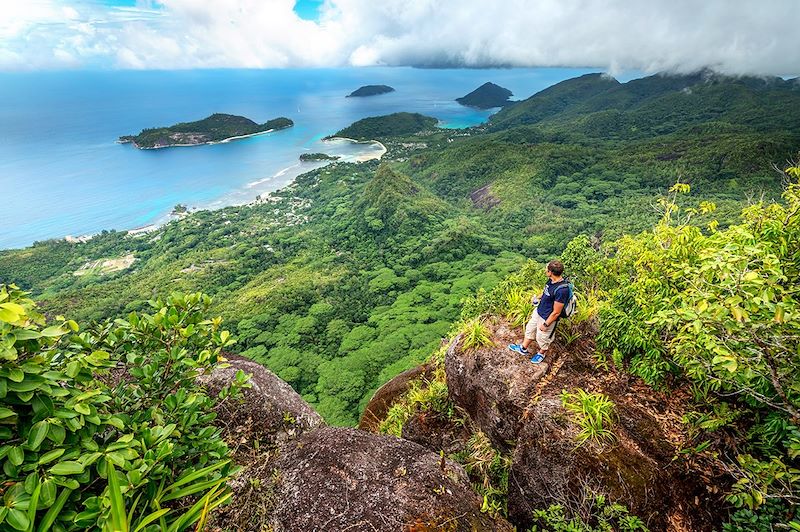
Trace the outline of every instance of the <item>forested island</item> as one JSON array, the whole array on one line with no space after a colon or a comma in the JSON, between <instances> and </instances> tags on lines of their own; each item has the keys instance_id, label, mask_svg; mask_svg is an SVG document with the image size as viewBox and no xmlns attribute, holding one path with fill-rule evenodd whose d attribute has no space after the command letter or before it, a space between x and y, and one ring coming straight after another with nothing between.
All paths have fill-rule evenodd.
<instances>
[{"instance_id":1,"label":"forested island","mask_svg":"<svg viewBox=\"0 0 800 532\"><path fill-rule=\"evenodd\" d=\"M304 153L299 156L299 161L331 161L340 159L340 156L330 155L323 153Z\"/></svg>"},{"instance_id":2,"label":"forested island","mask_svg":"<svg viewBox=\"0 0 800 532\"><path fill-rule=\"evenodd\" d=\"M357 89L346 96L347 98L354 97L364 97L373 96L396 91L394 88L386 85L366 85Z\"/></svg>"},{"instance_id":3,"label":"forested island","mask_svg":"<svg viewBox=\"0 0 800 532\"><path fill-rule=\"evenodd\" d=\"M457 98L456 101L463 105L480 109L487 109L491 108L502 107L511 103L508 98L514 94L509 90L491 82L487 82L465 96Z\"/></svg>"},{"instance_id":4,"label":"forested island","mask_svg":"<svg viewBox=\"0 0 800 532\"><path fill-rule=\"evenodd\" d=\"M393 530L426 515L424 526L471 530L670 530L749 532L800 528L795 505L800 495L800 374L797 370L800 312L795 281L800 271L800 88L796 80L703 74L657 75L622 83L598 73L563 81L499 112L483 128L440 130L432 117L406 113L363 119L336 135L379 140L389 149L381 162L337 163L301 175L267 202L190 213L147 234L106 231L86 242L46 241L21 250L0 251L0 279L20 286L0 289L2 442L8 512L18 525L49 520L65 530L101 528L112 512L187 524L209 508L210 526L252 529L344 529L358 521L366 529ZM538 367L505 348L521 339L532 296L542 291L544 263L561 257L579 297L579 312L558 324L555 347ZM126 259L124 269L85 268L86 263ZM38 499L42 506L23 512L13 505ZM236 396L248 373L258 385ZM160 505L141 509L150 496Z\"/></svg>"},{"instance_id":5,"label":"forested island","mask_svg":"<svg viewBox=\"0 0 800 532\"><path fill-rule=\"evenodd\" d=\"M215 113L204 119L198 121L182 123L167 127L145 129L137 135L126 135L119 138L120 143L131 143L136 147L142 149L161 148L177 146L192 146L227 141L268 132L287 128L293 126L293 121L285 117L281 117L270 120L263 124L259 124L245 117L227 114Z\"/></svg>"},{"instance_id":6,"label":"forested island","mask_svg":"<svg viewBox=\"0 0 800 532\"><path fill-rule=\"evenodd\" d=\"M435 118L416 113L401 112L383 116L365 118L356 122L332 135L331 137L343 137L363 141L393 136L410 135L434 128L439 121Z\"/></svg>"}]
</instances>

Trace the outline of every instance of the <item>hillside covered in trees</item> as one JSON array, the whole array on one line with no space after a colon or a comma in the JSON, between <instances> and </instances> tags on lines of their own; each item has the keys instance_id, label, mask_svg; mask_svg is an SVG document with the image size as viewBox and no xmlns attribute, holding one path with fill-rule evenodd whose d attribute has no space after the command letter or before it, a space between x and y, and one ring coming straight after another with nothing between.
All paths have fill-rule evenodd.
<instances>
[{"instance_id":1,"label":"hillside covered in trees","mask_svg":"<svg viewBox=\"0 0 800 532\"><path fill-rule=\"evenodd\" d=\"M245 117L220 113L216 113L204 119L192 122L181 123L166 127L144 129L138 135L126 135L119 138L121 143L131 143L138 148L160 148L174 146L187 146L204 144L291 127L294 123L290 119L283 117L272 119L263 124L259 124Z\"/></svg>"},{"instance_id":2,"label":"hillside covered in trees","mask_svg":"<svg viewBox=\"0 0 800 532\"><path fill-rule=\"evenodd\" d=\"M456 98L456 101L463 105L483 109L487 109L504 106L510 104L509 97L514 94L509 90L491 82L487 82L463 97Z\"/></svg>"},{"instance_id":3,"label":"hillside covered in trees","mask_svg":"<svg viewBox=\"0 0 800 532\"><path fill-rule=\"evenodd\" d=\"M694 403L685 421L694 448L681 450L700 460L717 451L730 481L724 483L734 531L774 519L794 520L786 509L797 502L798 459L797 307L797 187L784 187L798 175L787 167L800 148L800 91L796 80L728 78L703 73L691 76L653 76L623 84L597 74L566 81L502 110L484 126L463 130L436 130L435 119L406 113L362 120L338 134L382 141L389 149L383 161L355 164L336 162L298 177L294 184L255 204L193 213L149 233L103 232L87 242L46 241L24 249L0 252L0 280L31 292L44 316L67 316L82 323L119 317L110 340L102 327L76 343L73 350L89 357L80 365L106 366L104 351L140 350L171 325L154 316L188 313L197 335L267 366L290 385L332 425L354 425L375 390L392 377L427 360L460 321L490 313L507 313L511 298L518 304L543 281L535 272L546 261L561 254L585 295L599 299L598 367L618 367L656 388L687 386ZM39 316L21 293L12 289L15 304L3 307L0 319L21 328L19 315ZM170 292L200 292L213 296L154 302L156 314L144 319L151 301ZM200 323L196 307L223 318L233 334L222 337L217 323ZM87 270L87 264L124 258L121 268ZM67 335L72 325L67 321L43 337ZM20 467L19 452L8 449L10 467ZM34 341L38 331L15 336L13 341ZM513 297L504 291L516 283L523 292ZM31 352L52 342L35 340L43 345L20 345ZM117 407L135 410L134 396ZM481 322L470 322L480 341ZM18 384L17 373L2 376Z\"/></svg>"}]
</instances>

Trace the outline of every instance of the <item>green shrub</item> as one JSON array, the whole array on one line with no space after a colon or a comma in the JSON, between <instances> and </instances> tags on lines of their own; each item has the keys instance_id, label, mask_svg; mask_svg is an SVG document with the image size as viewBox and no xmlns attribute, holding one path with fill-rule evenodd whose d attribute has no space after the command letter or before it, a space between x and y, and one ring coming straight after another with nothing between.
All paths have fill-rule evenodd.
<instances>
[{"instance_id":1,"label":"green shrub","mask_svg":"<svg viewBox=\"0 0 800 532\"><path fill-rule=\"evenodd\" d=\"M481 318L475 318L465 323L461 329L462 335L462 347L466 350L470 350L493 345L490 331Z\"/></svg>"},{"instance_id":2,"label":"green shrub","mask_svg":"<svg viewBox=\"0 0 800 532\"><path fill-rule=\"evenodd\" d=\"M588 442L598 445L605 445L614 441L615 437L611 429L615 420L614 404L608 397L600 393L591 393L579 388L572 393L563 392L561 397L564 408L572 414L572 419L581 428L576 438L578 447Z\"/></svg>"},{"instance_id":3,"label":"green shrub","mask_svg":"<svg viewBox=\"0 0 800 532\"><path fill-rule=\"evenodd\" d=\"M603 495L594 495L589 515L570 517L562 505L552 505L546 509L539 509L534 511L534 517L536 523L529 532L631 532L640 531L644 532L648 530L644 523L636 516L630 515L629 511L625 506L614 503L609 503Z\"/></svg>"},{"instance_id":4,"label":"green shrub","mask_svg":"<svg viewBox=\"0 0 800 532\"><path fill-rule=\"evenodd\" d=\"M520 287L513 287L506 293L506 318L512 326L519 327L525 325L530 318L534 310L534 306L531 300L531 292Z\"/></svg>"},{"instance_id":5,"label":"green shrub","mask_svg":"<svg viewBox=\"0 0 800 532\"><path fill-rule=\"evenodd\" d=\"M678 195L689 192L688 185L678 183L672 190L673 195L662 202L664 217L653 231L616 241L602 267L602 275L608 295L601 307L598 347L650 383L665 385L672 374L690 382L700 409L714 408L718 411L698 418L698 433L720 429L745 416L753 425L738 447L736 459L724 464L737 478L727 499L738 507L756 510L767 501L800 502L798 491L800 484L800 374L797 370L800 347L800 296L797 280L800 274L800 186L796 182L800 169L794 166L786 170L788 184L782 202L759 203L743 210L741 223L722 230L712 221L703 228L687 223L696 216L713 211L713 205L701 203L697 208L682 209L677 203ZM735 412L723 412L718 401L726 401Z\"/></svg>"},{"instance_id":6,"label":"green shrub","mask_svg":"<svg viewBox=\"0 0 800 532\"><path fill-rule=\"evenodd\" d=\"M787 522L787 516L794 514L793 509L779 502L768 502L756 511L744 508L738 510L732 514L728 522L724 523L722 528L723 532L772 532L776 530L775 523ZM800 530L800 520L796 516L793 521L789 522L788 530Z\"/></svg>"},{"instance_id":7,"label":"green shrub","mask_svg":"<svg viewBox=\"0 0 800 532\"><path fill-rule=\"evenodd\" d=\"M483 497L482 512L488 513L494 517L501 516L507 516L508 488L509 476L511 465L511 457L503 454L492 446L490 440L482 431L478 430L467 441L465 450L453 456L455 460L461 463L473 482L473 487L478 494Z\"/></svg>"},{"instance_id":8,"label":"green shrub","mask_svg":"<svg viewBox=\"0 0 800 532\"><path fill-rule=\"evenodd\" d=\"M416 413L422 411L428 411L443 414L449 417L453 417L453 407L448 398L448 391L443 366L439 366L436 370L433 377L430 381L421 379L413 381L406 392L393 404L379 425L378 432L384 434L391 434L402 438L402 429L406 422Z\"/></svg>"},{"instance_id":9,"label":"green shrub","mask_svg":"<svg viewBox=\"0 0 800 532\"><path fill-rule=\"evenodd\" d=\"M129 509L125 522L142 525L142 530L185 529L202 516L194 511L190 498L205 498L211 508L229 497L223 484L232 472L227 447L214 425L213 401L194 380L199 372L211 370L218 362L222 347L230 343L229 333L220 329L221 319L207 320L204 315L212 301L202 294L178 295L151 303L155 314L133 313L127 319L98 325L80 333L76 322L60 319L49 327L26 294L13 285L0 285L0 438L5 494L0 511L0 528L19 530L62 530L117 529L112 509L126 503ZM235 388L245 383L245 376L239 373ZM232 391L226 388L220 396L227 397Z\"/></svg>"}]
</instances>

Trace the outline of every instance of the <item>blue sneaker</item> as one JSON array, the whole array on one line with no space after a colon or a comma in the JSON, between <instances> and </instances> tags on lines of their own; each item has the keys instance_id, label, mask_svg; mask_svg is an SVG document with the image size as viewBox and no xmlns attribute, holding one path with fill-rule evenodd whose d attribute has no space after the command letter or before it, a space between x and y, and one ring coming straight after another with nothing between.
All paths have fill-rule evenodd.
<instances>
[{"instance_id":1,"label":"blue sneaker","mask_svg":"<svg viewBox=\"0 0 800 532\"><path fill-rule=\"evenodd\" d=\"M515 352L526 356L530 354L528 350L524 348L521 344L510 344L509 346L508 344L508 349Z\"/></svg>"},{"instance_id":2,"label":"blue sneaker","mask_svg":"<svg viewBox=\"0 0 800 532\"><path fill-rule=\"evenodd\" d=\"M532 363L536 364L540 363L544 360L545 356L545 355L541 353L537 353L530 359Z\"/></svg>"}]
</instances>

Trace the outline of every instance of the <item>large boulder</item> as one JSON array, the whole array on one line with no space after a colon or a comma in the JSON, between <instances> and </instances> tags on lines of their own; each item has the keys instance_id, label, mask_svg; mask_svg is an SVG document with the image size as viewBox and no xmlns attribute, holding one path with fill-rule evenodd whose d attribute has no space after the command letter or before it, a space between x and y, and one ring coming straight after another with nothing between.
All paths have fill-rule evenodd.
<instances>
[{"instance_id":1,"label":"large boulder","mask_svg":"<svg viewBox=\"0 0 800 532\"><path fill-rule=\"evenodd\" d=\"M211 394L218 394L221 389L234 381L236 374L239 370L250 375L250 387L243 390L239 396L221 401L215 408L217 415L216 424L223 429L226 439L234 451L239 462L247 462L247 456L261 448L275 445L288 440L306 431L325 424L322 417L316 412L285 382L259 363L238 355L226 355L228 366L215 368L210 374L202 375L198 378Z\"/></svg>"},{"instance_id":2,"label":"large boulder","mask_svg":"<svg viewBox=\"0 0 800 532\"><path fill-rule=\"evenodd\" d=\"M507 344L521 341L520 331L514 331L505 321L498 319L488 324L495 345L473 349L464 349L461 344L461 336L456 337L448 348L445 359L445 369L450 399L459 407L468 413L474 424L487 435L496 447L509 449L521 427L522 418L538 383L549 369L548 363L532 364L526 357L507 350Z\"/></svg>"},{"instance_id":3,"label":"large boulder","mask_svg":"<svg viewBox=\"0 0 800 532\"><path fill-rule=\"evenodd\" d=\"M283 446L271 469L271 485L265 492L269 494L269 523L274 531L338 531L343 530L402 531L448 530L453 531L512 531L511 525L503 519L494 519L480 511L482 501L471 489L467 476L460 465L411 442L391 436L377 435L355 429L326 427L305 434ZM240 504L264 504L263 501L240 501Z\"/></svg>"},{"instance_id":4,"label":"large boulder","mask_svg":"<svg viewBox=\"0 0 800 532\"><path fill-rule=\"evenodd\" d=\"M411 383L421 379L430 379L433 374L434 368L433 364L428 363L411 368L399 374L376 390L364 410L359 422L359 429L376 432L394 402L408 390Z\"/></svg>"},{"instance_id":5,"label":"large boulder","mask_svg":"<svg viewBox=\"0 0 800 532\"><path fill-rule=\"evenodd\" d=\"M595 494L605 494L608 500L626 505L632 514L643 520L650 530L697 531L713 529L712 508L720 501L708 491L697 476L685 476L680 463L674 460L675 453L658 422L649 411L627 403L624 398L614 397L618 419L612 427L615 440L604 445L588 442L580 446L576 442L578 428L562 405L561 399L556 395L547 395L533 405L517 440L510 473L508 506L509 520L522 529L527 529L533 524L532 515L534 510L556 504L578 513L584 510Z\"/></svg>"}]
</instances>

